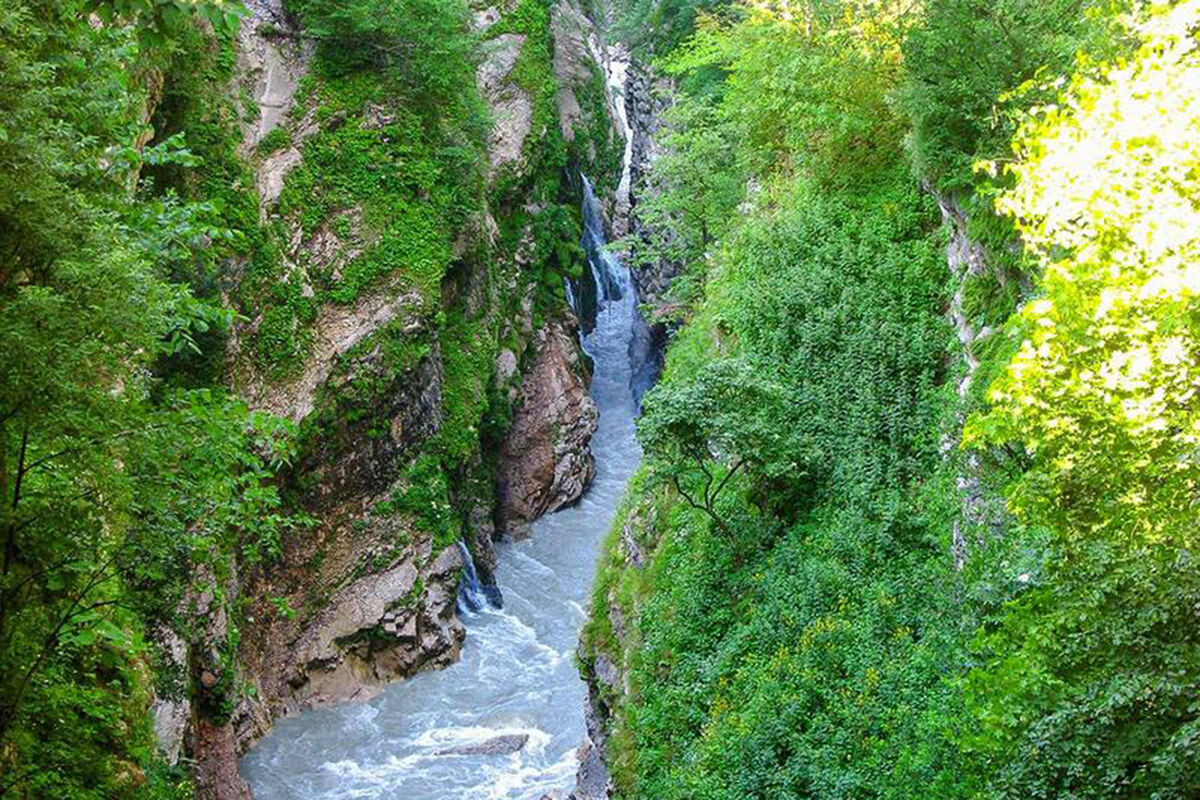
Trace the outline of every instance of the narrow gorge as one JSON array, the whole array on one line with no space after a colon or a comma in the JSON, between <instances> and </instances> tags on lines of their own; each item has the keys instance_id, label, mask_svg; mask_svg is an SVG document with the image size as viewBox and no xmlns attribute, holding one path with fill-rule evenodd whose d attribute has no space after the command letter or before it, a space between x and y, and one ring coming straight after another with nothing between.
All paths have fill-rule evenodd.
<instances>
[{"instance_id":1,"label":"narrow gorge","mask_svg":"<svg viewBox=\"0 0 1200 800\"><path fill-rule=\"evenodd\" d=\"M0 2L0 799L44 800L1195 800L1200 797L1200 92L1199 0L7 0Z\"/></svg>"},{"instance_id":2,"label":"narrow gorge","mask_svg":"<svg viewBox=\"0 0 1200 800\"><path fill-rule=\"evenodd\" d=\"M600 415L590 442L596 476L577 504L536 520L528 538L496 545L495 591L483 594L474 580L460 583L458 609L467 632L458 661L440 670L418 675L387 689L374 700L305 713L283 721L242 760L243 771L257 800L393 797L420 798L534 798L572 786L581 764L577 754L585 739L585 687L576 669L575 652L599 549L641 454L634 433L635 405L632 392L631 347L638 314L636 292L626 266L604 250L602 211L584 178L584 217L596 303L581 344L595 366L590 390ZM589 758L585 750L581 778L587 787ZM604 797L598 794L582 789L578 800Z\"/></svg>"}]
</instances>

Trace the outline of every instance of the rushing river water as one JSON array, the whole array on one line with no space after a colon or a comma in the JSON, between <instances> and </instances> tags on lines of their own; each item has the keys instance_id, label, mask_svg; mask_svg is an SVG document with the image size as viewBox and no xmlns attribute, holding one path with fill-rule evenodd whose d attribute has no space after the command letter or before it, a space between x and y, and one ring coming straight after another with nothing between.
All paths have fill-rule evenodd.
<instances>
[{"instance_id":1,"label":"rushing river water","mask_svg":"<svg viewBox=\"0 0 1200 800\"><path fill-rule=\"evenodd\" d=\"M460 661L441 671L421 674L391 687L370 702L308 712L283 721L245 757L241 766L257 800L338 800L354 798L397 800L484 800L505 798L538 800L547 790L571 786L577 766L576 749L584 738L585 686L577 673L574 656L600 546L641 454L634 435L635 403L631 390L631 350L637 303L627 267L603 249L603 231L595 199L585 179L585 243L598 288L596 324L583 341L596 366L591 391L600 412L599 427L591 442L597 469L595 481L578 504L538 520L529 540L499 545L496 577L504 598L504 608L463 613L467 634ZM445 755L438 752L479 744L506 734L529 735L520 751L501 755Z\"/></svg>"}]
</instances>

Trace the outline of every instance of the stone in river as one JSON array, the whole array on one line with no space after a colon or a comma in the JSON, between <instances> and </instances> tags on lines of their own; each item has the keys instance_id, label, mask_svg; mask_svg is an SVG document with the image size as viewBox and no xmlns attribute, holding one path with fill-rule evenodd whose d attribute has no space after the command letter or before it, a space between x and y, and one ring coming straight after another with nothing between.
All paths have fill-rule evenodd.
<instances>
[{"instance_id":1,"label":"stone in river","mask_svg":"<svg viewBox=\"0 0 1200 800\"><path fill-rule=\"evenodd\" d=\"M517 752L525 746L529 738L529 734L508 734L497 736L480 743L451 748L437 752L436 755L505 755Z\"/></svg>"}]
</instances>

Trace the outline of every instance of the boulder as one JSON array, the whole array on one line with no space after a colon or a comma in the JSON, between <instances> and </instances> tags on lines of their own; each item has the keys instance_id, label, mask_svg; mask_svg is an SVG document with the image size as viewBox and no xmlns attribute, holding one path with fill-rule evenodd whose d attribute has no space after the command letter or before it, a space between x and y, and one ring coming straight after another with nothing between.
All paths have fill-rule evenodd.
<instances>
[{"instance_id":1,"label":"boulder","mask_svg":"<svg viewBox=\"0 0 1200 800\"><path fill-rule=\"evenodd\" d=\"M508 755L519 751L525 747L529 738L529 734L507 734L497 736L480 743L456 747L438 751L435 755Z\"/></svg>"}]
</instances>

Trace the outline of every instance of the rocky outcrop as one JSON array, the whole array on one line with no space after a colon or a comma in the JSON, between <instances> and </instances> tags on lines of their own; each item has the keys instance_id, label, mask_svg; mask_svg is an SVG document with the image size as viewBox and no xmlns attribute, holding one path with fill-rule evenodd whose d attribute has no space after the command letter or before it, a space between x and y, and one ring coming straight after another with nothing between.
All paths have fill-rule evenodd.
<instances>
[{"instance_id":1,"label":"rocky outcrop","mask_svg":"<svg viewBox=\"0 0 1200 800\"><path fill-rule=\"evenodd\" d=\"M949 304L948 314L960 347L964 368L956 388L960 399L966 400L980 364L977 348L997 332L994 328L970 318L966 311L966 292L970 281L993 275L1002 283L1022 278L1007 276L1003 270L991 264L985 248L968 234L968 214L954 197L926 187L936 201L949 236L946 247L946 259L955 289ZM1005 507L1001 498L987 491L983 481L983 468L979 452L969 451L955 480L961 502L961 515L953 522L951 550L956 568L962 569L971 550L985 547L988 539L998 537L1005 524ZM958 424L942 443L942 452L947 455L956 451L966 411L964 404ZM1024 283L1020 290L1026 294L1031 287Z\"/></svg>"},{"instance_id":2,"label":"rocky outcrop","mask_svg":"<svg viewBox=\"0 0 1200 800\"><path fill-rule=\"evenodd\" d=\"M585 109L580 96L599 77L598 68L602 60L598 55L599 46L594 24L573 0L562 0L553 7L551 14L551 31L554 43L553 68L557 83L556 102L560 127L564 139L569 142L574 140L577 132L596 122L590 117L591 109Z\"/></svg>"},{"instance_id":3,"label":"rocky outcrop","mask_svg":"<svg viewBox=\"0 0 1200 800\"><path fill-rule=\"evenodd\" d=\"M588 689L585 716L587 739L580 749L576 784L568 800L604 800L614 794L615 788L605 760L610 735L622 719L631 690L629 675L634 646L627 621L638 613L637 598L621 593L619 580L611 584L605 596L594 596L588 623L581 635L578 651L578 662ZM637 500L625 512L615 547L610 550L602 569L619 573L640 571L647 567L663 530L661 497L642 493L633 496Z\"/></svg>"},{"instance_id":4,"label":"rocky outcrop","mask_svg":"<svg viewBox=\"0 0 1200 800\"><path fill-rule=\"evenodd\" d=\"M371 504L370 498L389 489L396 478L399 467L416 454L421 445L437 433L443 422L443 391L444 372L439 343L434 338L427 355L407 370L389 375L391 369L381 348L374 348L352 360L334 379L324 385L323 391L332 398L348 392L355 382L380 381L386 387L379 398L364 411L340 416L335 405L329 405L323 434L310 439L298 466L306 484L311 486L304 499L315 512L338 508L347 503Z\"/></svg>"},{"instance_id":5,"label":"rocky outcrop","mask_svg":"<svg viewBox=\"0 0 1200 800\"><path fill-rule=\"evenodd\" d=\"M398 279L363 293L352 305L326 304L321 307L312 326L312 341L307 355L293 377L274 381L255 368L251 357L242 353L241 343L253 334L261 318L254 320L231 339L228 354L239 390L253 406L300 423L313 410L318 391L327 381L341 357L371 334L396 321L411 335L420 329L421 295ZM323 242L319 230L310 242L311 252L317 256L335 247Z\"/></svg>"},{"instance_id":6,"label":"rocky outcrop","mask_svg":"<svg viewBox=\"0 0 1200 800\"><path fill-rule=\"evenodd\" d=\"M625 91L625 111L630 124L631 136L629 173L631 190L629 229L637 241L647 241L651 235L668 236L668 232L650 230L650 224L639 214L638 203L654 195L657 190L654 183L653 164L662 153L662 145L658 138L663 129L665 112L670 106L673 89L669 81L659 76L647 65L634 60L629 67ZM653 309L665 309L669 304L667 293L671 283L681 270L683 265L666 259L659 259L643 265L633 273L640 300Z\"/></svg>"},{"instance_id":7,"label":"rocky outcrop","mask_svg":"<svg viewBox=\"0 0 1200 800\"><path fill-rule=\"evenodd\" d=\"M650 241L669 239L671 232L655 229L642 215L639 206L657 191L652 170L653 163L662 154L662 146L657 138L663 127L663 116L670 103L672 88L669 82L656 76L648 66L632 59L626 72L623 96L625 117L628 121L629 137L627 180L628 190L627 216L613 226L628 234L633 254L640 266L632 272L639 299L649 315L637 318L631 350L635 399L640 403L642 395L653 385L662 369L667 343L672 331L677 327L676 308L669 295L671 284L683 268L682 264L666 258L646 258L643 251Z\"/></svg>"},{"instance_id":8,"label":"rocky outcrop","mask_svg":"<svg viewBox=\"0 0 1200 800\"><path fill-rule=\"evenodd\" d=\"M219 725L202 717L196 724L192 754L196 764L195 776L196 796L208 800L252 800L252 795L240 772L237 758L239 753L237 739L229 724Z\"/></svg>"},{"instance_id":9,"label":"rocky outcrop","mask_svg":"<svg viewBox=\"0 0 1200 800\"><path fill-rule=\"evenodd\" d=\"M622 182L613 199L618 206L627 202L627 186L624 181L627 174L628 142L624 102L620 99L624 90L627 55L619 45L609 45L601 39L594 23L575 0L557 0L551 11L550 29L553 40L552 66L556 82L556 106L561 134L568 145L579 145L582 169L593 172L592 177L597 184L607 188L620 177ZM627 216L622 210L614 216L619 221Z\"/></svg>"},{"instance_id":10,"label":"rocky outcrop","mask_svg":"<svg viewBox=\"0 0 1200 800\"><path fill-rule=\"evenodd\" d=\"M508 166L519 167L523 156L525 142L532 130L534 107L528 92L513 81L508 80L527 38L521 34L510 33L500 35L486 42L484 56L477 72L477 80L481 93L493 112L493 124L488 143L490 172L494 177L501 168Z\"/></svg>"},{"instance_id":11,"label":"rocky outcrop","mask_svg":"<svg viewBox=\"0 0 1200 800\"><path fill-rule=\"evenodd\" d=\"M575 338L576 331L560 321L534 334L532 362L525 375L512 427L502 446L497 481L501 532L520 537L528 532L529 523L540 516L577 500L595 475L594 459L586 446L597 426L598 412L588 393L583 364Z\"/></svg>"},{"instance_id":12,"label":"rocky outcrop","mask_svg":"<svg viewBox=\"0 0 1200 800\"><path fill-rule=\"evenodd\" d=\"M324 596L303 616L270 624L267 639L256 642L247 660L248 671L258 675L257 688L267 707L248 708L239 721L239 736L252 738L271 717L351 699L367 699L388 682L455 661L465 632L455 613L455 587L461 563L457 547L447 545L435 553L429 539L416 539L411 546L388 547L402 537L398 522L388 520L369 538L374 542L347 580ZM319 575L331 577L343 571L344 563L316 567ZM309 585L309 576L291 576L295 587ZM259 613L270 613L265 606L259 606ZM277 579L273 586L286 589Z\"/></svg>"},{"instance_id":13,"label":"rocky outcrop","mask_svg":"<svg viewBox=\"0 0 1200 800\"><path fill-rule=\"evenodd\" d=\"M176 632L163 625L151 627L148 638L158 646L160 659L159 672L168 679L159 681L160 686L169 685L169 691L160 691L154 698L151 709L155 738L169 764L177 763L183 752L190 721L191 705L188 698L186 680L188 657L188 646L186 641Z\"/></svg>"},{"instance_id":14,"label":"rocky outcrop","mask_svg":"<svg viewBox=\"0 0 1200 800\"><path fill-rule=\"evenodd\" d=\"M180 710L173 701L155 705L156 723L164 720L159 714L166 711L173 726L168 735L181 737L196 766L195 776L197 797L207 800L250 800L251 794L238 769L238 738L228 710L236 682L236 669L228 646L230 639L229 600L237 600L239 582L236 572L221 579L207 565L192 575L192 587L181 602L181 615L193 621L197 631L190 647L183 647L180 639L171 634L172 648L168 653L172 659L183 657L176 665L193 688L186 721L178 719ZM179 758L179 751L172 739L167 744Z\"/></svg>"}]
</instances>

